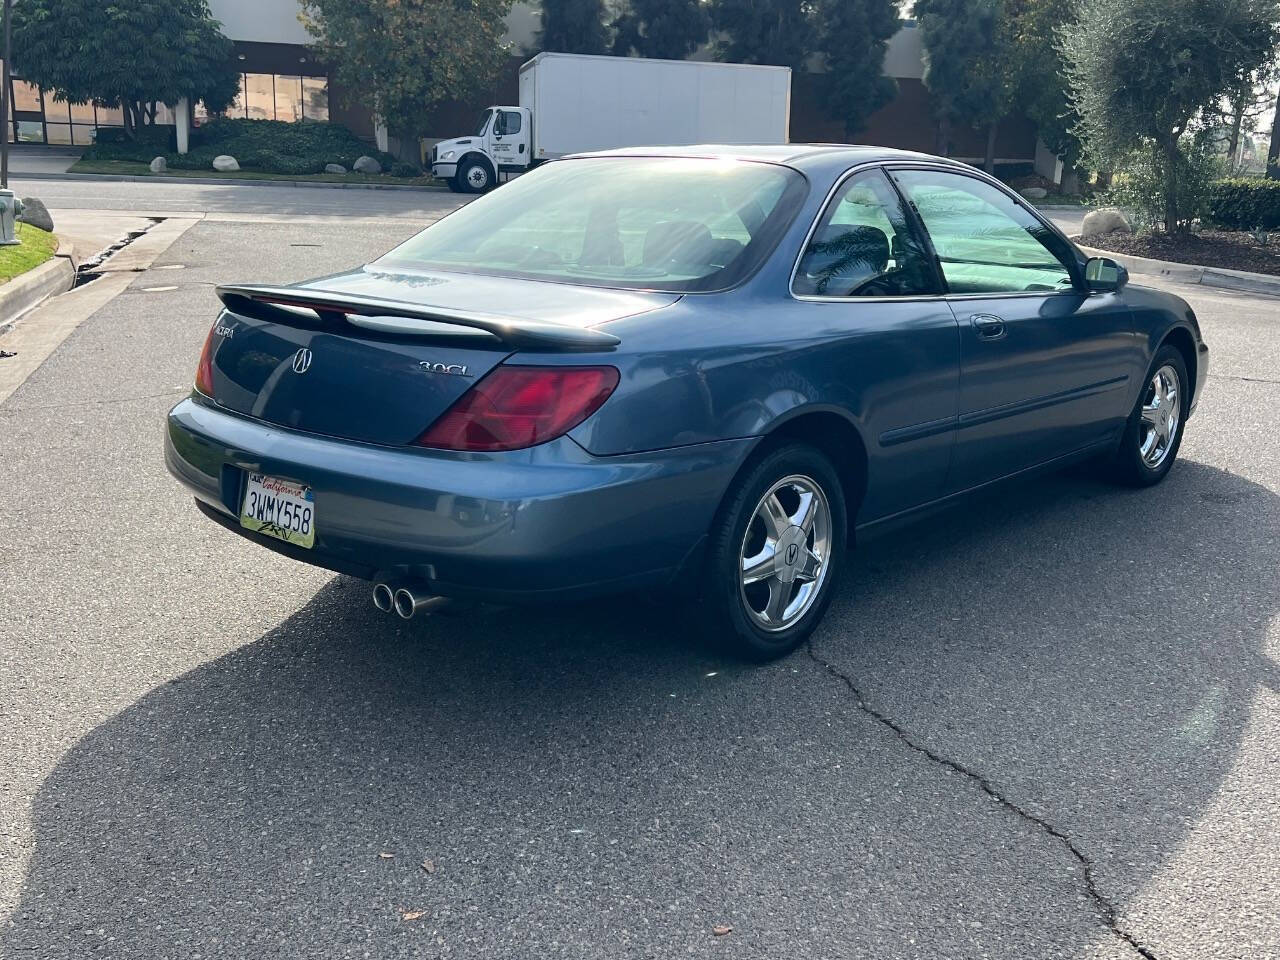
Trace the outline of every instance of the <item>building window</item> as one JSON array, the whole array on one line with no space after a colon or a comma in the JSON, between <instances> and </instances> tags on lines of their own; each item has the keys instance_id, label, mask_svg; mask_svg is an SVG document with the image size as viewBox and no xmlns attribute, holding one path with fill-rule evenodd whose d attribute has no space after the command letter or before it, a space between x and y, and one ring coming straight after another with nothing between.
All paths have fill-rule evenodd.
<instances>
[{"instance_id":1,"label":"building window","mask_svg":"<svg viewBox=\"0 0 1280 960\"><path fill-rule=\"evenodd\" d=\"M327 122L329 118L329 100L327 78L309 77L302 77L303 99L303 115L305 119Z\"/></svg>"},{"instance_id":2,"label":"building window","mask_svg":"<svg viewBox=\"0 0 1280 960\"><path fill-rule=\"evenodd\" d=\"M240 93L223 115L229 117L297 122L305 119L323 122L329 121L328 83L327 78L257 73L241 74ZM211 116L202 103L198 103L194 111L197 124L207 121Z\"/></svg>"}]
</instances>

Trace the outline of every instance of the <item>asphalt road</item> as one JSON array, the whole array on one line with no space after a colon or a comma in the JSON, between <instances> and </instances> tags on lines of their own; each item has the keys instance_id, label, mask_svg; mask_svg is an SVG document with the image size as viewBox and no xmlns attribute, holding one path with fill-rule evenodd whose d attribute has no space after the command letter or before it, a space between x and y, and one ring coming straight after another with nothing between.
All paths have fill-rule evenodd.
<instances>
[{"instance_id":1,"label":"asphalt road","mask_svg":"<svg viewBox=\"0 0 1280 960\"><path fill-rule=\"evenodd\" d=\"M1003 491L861 548L811 647L766 668L724 662L707 649L684 609L654 597L553 610L466 608L407 624L373 609L366 585L280 559L204 521L161 465L162 416L188 388L220 280L292 281L359 263L411 232L414 225L207 222L191 227L153 268L81 326L0 409L0 579L0 957L419 957L1065 958L1280 957L1280 446L1273 411L1280 402L1280 302L1186 287L1213 348L1213 375L1170 478L1157 490L1121 491L1074 472Z\"/></svg>"},{"instance_id":2,"label":"asphalt road","mask_svg":"<svg viewBox=\"0 0 1280 960\"><path fill-rule=\"evenodd\" d=\"M443 190L380 190L282 186L253 183L206 184L154 183L135 181L29 180L15 179L11 186L19 196L38 196L51 210L114 210L163 215L202 212L215 219L226 215L248 218L284 219L333 217L353 221L396 218L428 223L469 199Z\"/></svg>"}]
</instances>

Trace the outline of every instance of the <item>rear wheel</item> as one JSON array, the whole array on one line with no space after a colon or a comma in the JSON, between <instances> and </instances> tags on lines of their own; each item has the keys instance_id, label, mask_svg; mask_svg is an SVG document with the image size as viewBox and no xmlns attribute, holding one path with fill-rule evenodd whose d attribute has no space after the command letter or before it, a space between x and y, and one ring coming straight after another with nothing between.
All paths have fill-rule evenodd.
<instances>
[{"instance_id":1,"label":"rear wheel","mask_svg":"<svg viewBox=\"0 0 1280 960\"><path fill-rule=\"evenodd\" d=\"M464 161L458 169L457 178L464 191L479 194L485 192L493 186L493 177L489 167L484 161L472 158Z\"/></svg>"},{"instance_id":2,"label":"rear wheel","mask_svg":"<svg viewBox=\"0 0 1280 960\"><path fill-rule=\"evenodd\" d=\"M1174 347L1165 345L1157 352L1126 428L1113 462L1113 473L1118 481L1131 486L1149 486L1161 481L1172 467L1180 447L1183 426L1189 409L1190 393L1188 374L1182 353Z\"/></svg>"},{"instance_id":3,"label":"rear wheel","mask_svg":"<svg viewBox=\"0 0 1280 960\"><path fill-rule=\"evenodd\" d=\"M746 659L765 661L785 655L802 643L819 623L829 603L847 541L847 513L842 487L834 467L820 451L803 444L788 444L771 451L735 481L713 528L708 561L707 603L717 637L730 652Z\"/></svg>"}]
</instances>

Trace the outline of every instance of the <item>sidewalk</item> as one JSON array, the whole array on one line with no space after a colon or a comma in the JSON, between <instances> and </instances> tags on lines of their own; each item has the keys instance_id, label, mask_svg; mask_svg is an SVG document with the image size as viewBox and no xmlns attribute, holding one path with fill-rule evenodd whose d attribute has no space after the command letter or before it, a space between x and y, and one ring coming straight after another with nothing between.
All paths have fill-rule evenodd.
<instances>
[{"instance_id":1,"label":"sidewalk","mask_svg":"<svg viewBox=\"0 0 1280 960\"><path fill-rule=\"evenodd\" d=\"M75 147L39 146L11 144L9 155L9 179L35 178L51 175L65 174L71 165L78 160L83 150Z\"/></svg>"}]
</instances>

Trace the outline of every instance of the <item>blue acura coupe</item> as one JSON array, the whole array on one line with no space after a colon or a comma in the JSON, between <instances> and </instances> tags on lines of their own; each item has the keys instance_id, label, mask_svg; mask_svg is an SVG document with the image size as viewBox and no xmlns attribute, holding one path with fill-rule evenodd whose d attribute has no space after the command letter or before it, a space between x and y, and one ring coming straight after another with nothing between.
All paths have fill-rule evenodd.
<instances>
[{"instance_id":1,"label":"blue acura coupe","mask_svg":"<svg viewBox=\"0 0 1280 960\"><path fill-rule=\"evenodd\" d=\"M228 285L197 366L195 391L168 414L166 463L210 519L287 556L372 581L378 608L408 617L442 597L464 596L506 602L623 590L696 589L718 635L741 656L765 660L793 650L820 622L858 531L905 519L1006 478L1089 458L1127 485L1155 485L1169 472L1207 373L1208 351L1191 308L1177 296L1129 285L1126 270L1107 259L1088 259L1047 220L994 179L955 161L864 146L641 148L553 161L444 218L377 260L356 270L291 286Z\"/></svg>"}]
</instances>

